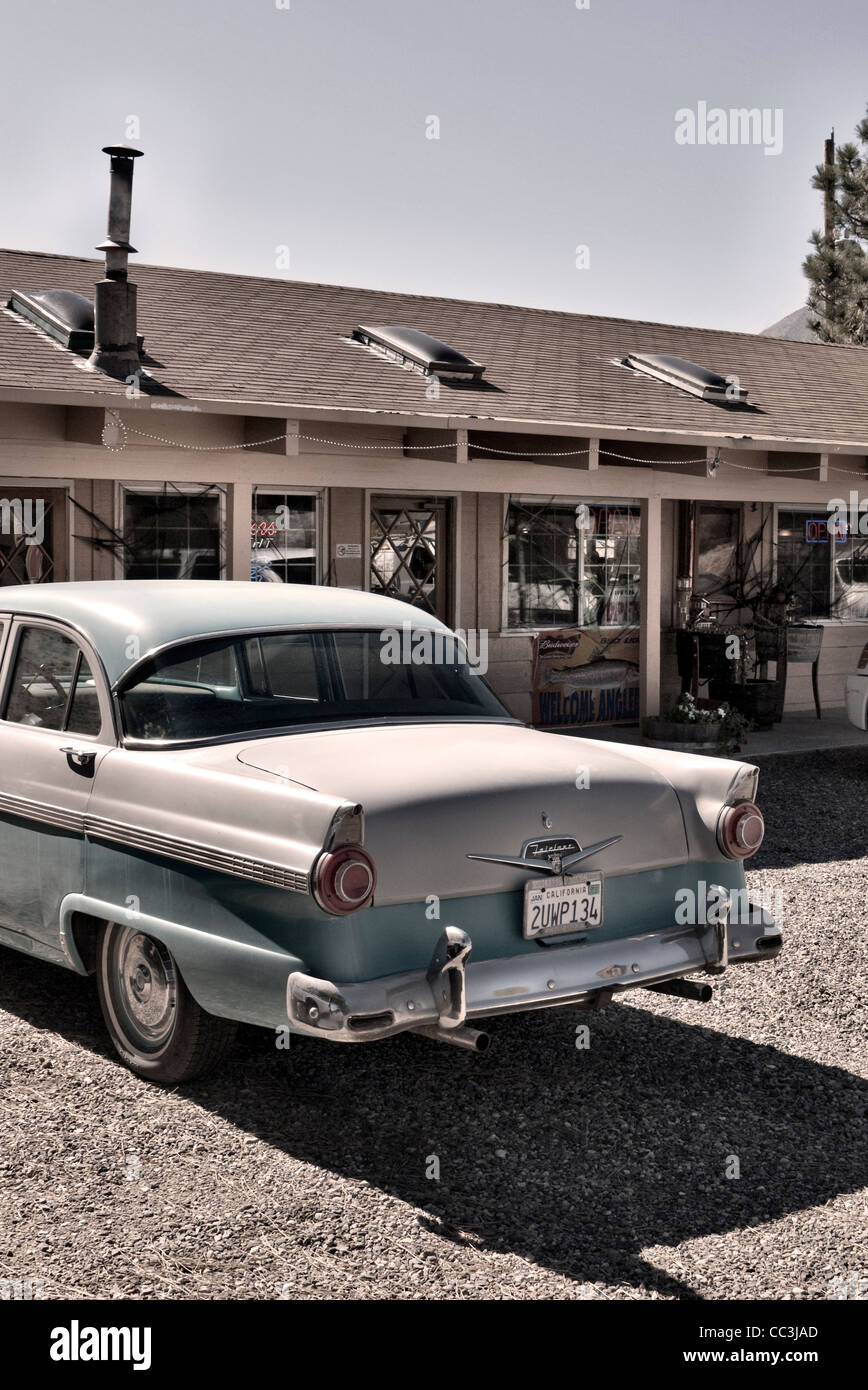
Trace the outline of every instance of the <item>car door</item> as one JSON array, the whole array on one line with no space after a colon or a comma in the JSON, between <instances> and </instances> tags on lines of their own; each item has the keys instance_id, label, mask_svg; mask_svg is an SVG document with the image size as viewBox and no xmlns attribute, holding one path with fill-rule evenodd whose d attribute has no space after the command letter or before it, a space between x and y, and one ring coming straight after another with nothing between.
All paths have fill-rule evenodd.
<instances>
[{"instance_id":1,"label":"car door","mask_svg":"<svg viewBox=\"0 0 868 1390\"><path fill-rule=\"evenodd\" d=\"M65 626L40 619L14 618L6 639L0 683L0 926L11 945L17 933L56 950L59 945L59 905L66 893L84 891L84 820L97 766L115 742L110 700L101 667L91 647Z\"/></svg>"}]
</instances>

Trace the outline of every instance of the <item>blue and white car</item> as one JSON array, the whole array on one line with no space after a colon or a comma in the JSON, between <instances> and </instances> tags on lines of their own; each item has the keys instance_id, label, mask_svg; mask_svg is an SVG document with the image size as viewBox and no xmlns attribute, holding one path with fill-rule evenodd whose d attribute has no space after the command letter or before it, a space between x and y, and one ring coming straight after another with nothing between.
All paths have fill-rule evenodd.
<instances>
[{"instance_id":1,"label":"blue and white car","mask_svg":"<svg viewBox=\"0 0 868 1390\"><path fill-rule=\"evenodd\" d=\"M847 675L845 693L848 720L859 729L868 730L868 642L862 650L856 671Z\"/></svg>"},{"instance_id":2,"label":"blue and white car","mask_svg":"<svg viewBox=\"0 0 868 1390\"><path fill-rule=\"evenodd\" d=\"M600 1006L625 990L646 987L704 997L708 983L684 978L776 956L781 932L765 910L747 905L743 863L761 844L764 819L755 804L757 769L743 763L570 738L533 730L511 717L440 621L397 600L331 588L240 583L153 581L9 587L0 594L0 943L95 978L108 1033L124 1062L142 1076L173 1085L219 1060L239 1020L337 1043L362 1043L411 1030L472 1049L487 1044L480 1022L503 1013L563 1005Z\"/></svg>"}]
</instances>

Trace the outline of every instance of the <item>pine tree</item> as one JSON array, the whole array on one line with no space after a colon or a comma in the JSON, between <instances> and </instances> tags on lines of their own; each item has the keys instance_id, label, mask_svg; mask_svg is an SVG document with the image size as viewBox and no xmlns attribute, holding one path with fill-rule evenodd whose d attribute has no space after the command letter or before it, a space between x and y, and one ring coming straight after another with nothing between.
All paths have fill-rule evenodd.
<instances>
[{"instance_id":1,"label":"pine tree","mask_svg":"<svg viewBox=\"0 0 868 1390\"><path fill-rule=\"evenodd\" d=\"M829 213L826 229L812 233L811 240L814 251L806 258L803 269L810 282L807 306L811 314L810 326L823 342L868 345L868 171L868 119L866 115L857 128L857 142L840 146L833 163L817 166L811 185L825 196Z\"/></svg>"}]
</instances>

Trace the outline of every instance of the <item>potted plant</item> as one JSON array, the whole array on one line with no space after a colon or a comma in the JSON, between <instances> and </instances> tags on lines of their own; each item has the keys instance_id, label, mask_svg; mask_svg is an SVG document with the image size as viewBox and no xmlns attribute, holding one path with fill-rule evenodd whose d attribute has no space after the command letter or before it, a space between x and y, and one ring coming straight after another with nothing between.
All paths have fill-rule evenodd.
<instances>
[{"instance_id":1,"label":"potted plant","mask_svg":"<svg viewBox=\"0 0 868 1390\"><path fill-rule=\"evenodd\" d=\"M728 703L755 727L761 730L770 730L780 715L781 681L756 678L747 680L743 684L730 686L728 692Z\"/></svg>"},{"instance_id":2,"label":"potted plant","mask_svg":"<svg viewBox=\"0 0 868 1390\"><path fill-rule=\"evenodd\" d=\"M748 649L752 649L752 658L742 664L745 672L752 667L752 676L726 686L716 685L715 694L722 693L730 704L760 729L769 729L783 717L788 656L801 660L810 659L800 654L808 645L818 653L822 635L821 627L806 634L807 624L791 624L790 619L796 584L807 560L790 576L787 584L773 578L761 564L762 546L766 526L765 522L750 538L739 543L729 573L712 596L732 604L732 613L746 612L751 615L746 631ZM766 677L769 662L775 662L775 679Z\"/></svg>"},{"instance_id":3,"label":"potted plant","mask_svg":"<svg viewBox=\"0 0 868 1390\"><path fill-rule=\"evenodd\" d=\"M727 702L706 707L697 702L689 692L684 692L666 713L658 716L648 716L643 720L642 729L644 741L688 752L708 752L729 754L736 751L740 742L753 725L740 711Z\"/></svg>"}]
</instances>

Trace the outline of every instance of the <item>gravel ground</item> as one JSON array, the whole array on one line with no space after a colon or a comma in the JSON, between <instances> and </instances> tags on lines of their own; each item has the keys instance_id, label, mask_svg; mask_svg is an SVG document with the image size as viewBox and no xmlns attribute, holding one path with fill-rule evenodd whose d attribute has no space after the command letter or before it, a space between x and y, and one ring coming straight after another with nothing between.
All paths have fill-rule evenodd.
<instances>
[{"instance_id":1,"label":"gravel ground","mask_svg":"<svg viewBox=\"0 0 868 1390\"><path fill-rule=\"evenodd\" d=\"M493 1049L479 1057L407 1036L367 1047L337 1049L303 1039L279 1053L270 1034L248 1028L221 1075L167 1094L135 1078L114 1061L103 1036L93 983L0 949L0 1279L41 1279L46 1298L605 1298L826 1298L837 1279L867 1295L865 1109L868 750L764 758L760 787L770 833L749 877L752 889L782 890L786 947L778 962L733 970L707 1006L640 992L594 1016L559 1009L495 1022ZM575 1047L577 1023L590 1025L590 1048Z\"/></svg>"}]
</instances>

